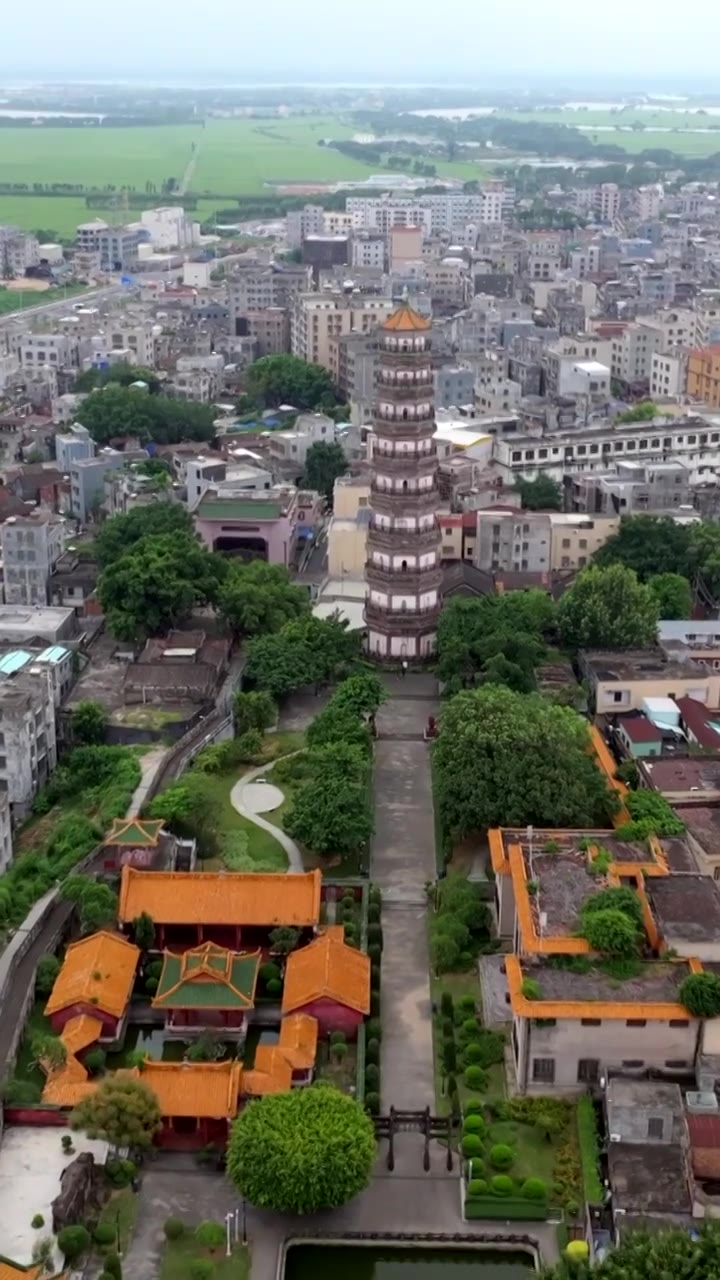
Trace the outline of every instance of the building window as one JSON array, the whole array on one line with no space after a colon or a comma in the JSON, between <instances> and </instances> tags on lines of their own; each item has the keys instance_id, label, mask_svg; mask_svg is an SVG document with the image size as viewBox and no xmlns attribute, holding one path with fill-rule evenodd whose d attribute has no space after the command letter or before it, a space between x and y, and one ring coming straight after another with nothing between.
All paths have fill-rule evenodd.
<instances>
[{"instance_id":1,"label":"building window","mask_svg":"<svg viewBox=\"0 0 720 1280\"><path fill-rule=\"evenodd\" d=\"M671 1019L669 1022L669 1026L672 1028L687 1028L689 1025L689 1020L683 1019Z\"/></svg>"},{"instance_id":2,"label":"building window","mask_svg":"<svg viewBox=\"0 0 720 1280\"><path fill-rule=\"evenodd\" d=\"M629 1019L625 1022L627 1027L633 1027L638 1028L646 1026L646 1019Z\"/></svg>"},{"instance_id":3,"label":"building window","mask_svg":"<svg viewBox=\"0 0 720 1280\"><path fill-rule=\"evenodd\" d=\"M586 1026L598 1026L602 1025L602 1020L597 1018L582 1018L581 1021L581 1025Z\"/></svg>"},{"instance_id":4,"label":"building window","mask_svg":"<svg viewBox=\"0 0 720 1280\"><path fill-rule=\"evenodd\" d=\"M615 703L621 703L623 700L623 695L624 697L623 691L612 691L612 698Z\"/></svg>"},{"instance_id":5,"label":"building window","mask_svg":"<svg viewBox=\"0 0 720 1280\"><path fill-rule=\"evenodd\" d=\"M648 1138L662 1140L664 1135L664 1125L662 1117L648 1117Z\"/></svg>"},{"instance_id":6,"label":"building window","mask_svg":"<svg viewBox=\"0 0 720 1280\"><path fill-rule=\"evenodd\" d=\"M598 1059L582 1059L578 1061L577 1078L578 1083L594 1083L598 1081L600 1063Z\"/></svg>"},{"instance_id":7,"label":"building window","mask_svg":"<svg viewBox=\"0 0 720 1280\"><path fill-rule=\"evenodd\" d=\"M642 1068L644 1065L644 1060L631 1059L629 1060L622 1060L622 1066L626 1068Z\"/></svg>"},{"instance_id":8,"label":"building window","mask_svg":"<svg viewBox=\"0 0 720 1280\"><path fill-rule=\"evenodd\" d=\"M666 1060L664 1064L666 1068L675 1069L685 1069L687 1065L686 1059L673 1059L671 1060Z\"/></svg>"},{"instance_id":9,"label":"building window","mask_svg":"<svg viewBox=\"0 0 720 1280\"><path fill-rule=\"evenodd\" d=\"M533 1081L537 1082L554 1083L555 1077L555 1062L554 1058L534 1058L532 1070Z\"/></svg>"}]
</instances>

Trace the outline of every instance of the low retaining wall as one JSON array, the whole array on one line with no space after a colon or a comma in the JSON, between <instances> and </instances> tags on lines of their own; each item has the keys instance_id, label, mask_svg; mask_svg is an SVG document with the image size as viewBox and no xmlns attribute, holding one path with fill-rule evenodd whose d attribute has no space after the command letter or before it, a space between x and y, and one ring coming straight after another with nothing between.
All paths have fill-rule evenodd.
<instances>
[{"instance_id":1,"label":"low retaining wall","mask_svg":"<svg viewBox=\"0 0 720 1280\"><path fill-rule=\"evenodd\" d=\"M5 1107L4 1113L5 1123L9 1125L29 1125L45 1127L68 1127L68 1114L57 1109L47 1109L40 1107Z\"/></svg>"}]
</instances>

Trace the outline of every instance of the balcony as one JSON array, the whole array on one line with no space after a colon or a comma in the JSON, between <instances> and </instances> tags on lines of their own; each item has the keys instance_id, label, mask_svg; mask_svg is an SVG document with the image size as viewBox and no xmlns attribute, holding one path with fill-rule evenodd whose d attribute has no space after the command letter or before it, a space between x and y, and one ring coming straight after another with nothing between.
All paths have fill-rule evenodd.
<instances>
[{"instance_id":1,"label":"balcony","mask_svg":"<svg viewBox=\"0 0 720 1280\"><path fill-rule=\"evenodd\" d=\"M367 600L365 608L365 619L367 627L381 631L389 631L399 635L415 635L435 631L440 612L440 604L415 610L388 610Z\"/></svg>"},{"instance_id":2,"label":"balcony","mask_svg":"<svg viewBox=\"0 0 720 1280\"><path fill-rule=\"evenodd\" d=\"M375 548L380 551L386 551L401 555L404 551L414 553L435 548L439 548L441 540L440 530L436 525L432 528L419 531L415 530L385 529L376 525L371 521L368 528L368 538L367 542L368 550Z\"/></svg>"},{"instance_id":3,"label":"balcony","mask_svg":"<svg viewBox=\"0 0 720 1280\"><path fill-rule=\"evenodd\" d=\"M419 492L387 489L371 484L370 489L371 493L370 502L372 511L392 517L409 517L435 514L439 503L439 493L435 487Z\"/></svg>"},{"instance_id":4,"label":"balcony","mask_svg":"<svg viewBox=\"0 0 720 1280\"><path fill-rule=\"evenodd\" d=\"M391 592L412 594L440 588L443 574L439 564L423 569L391 569L376 564L370 559L365 562L365 574L368 584Z\"/></svg>"}]
</instances>

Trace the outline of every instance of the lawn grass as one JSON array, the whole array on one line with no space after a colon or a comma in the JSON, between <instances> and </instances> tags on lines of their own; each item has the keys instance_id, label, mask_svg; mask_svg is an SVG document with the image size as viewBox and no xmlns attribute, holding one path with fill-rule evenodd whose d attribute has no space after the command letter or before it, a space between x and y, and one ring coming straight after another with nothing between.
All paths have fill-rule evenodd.
<instances>
[{"instance_id":1,"label":"lawn grass","mask_svg":"<svg viewBox=\"0 0 720 1280\"><path fill-rule=\"evenodd\" d=\"M498 1121L491 1123L488 1132L487 1148L499 1143L506 1144L512 1147L516 1154L516 1159L511 1171L514 1176L541 1177L548 1187L552 1185L554 1165L558 1149L562 1144L562 1140L555 1139L548 1141L534 1126L513 1121Z\"/></svg>"},{"instance_id":2,"label":"lawn grass","mask_svg":"<svg viewBox=\"0 0 720 1280\"><path fill-rule=\"evenodd\" d=\"M178 1241L170 1241L166 1242L163 1252L158 1280L190 1280L191 1269L194 1263L200 1259L212 1261L214 1267L213 1280L247 1280L249 1272L249 1256L247 1248L235 1245L231 1258L226 1258L224 1246L219 1249L212 1255L196 1243L190 1231Z\"/></svg>"},{"instance_id":3,"label":"lawn grass","mask_svg":"<svg viewBox=\"0 0 720 1280\"><path fill-rule=\"evenodd\" d=\"M75 283L41 290L15 289L4 287L0 287L0 315L6 314L21 310L26 311L55 302L60 302L87 292L87 285Z\"/></svg>"},{"instance_id":4,"label":"lawn grass","mask_svg":"<svg viewBox=\"0 0 720 1280\"><path fill-rule=\"evenodd\" d=\"M101 1211L98 1220L98 1224L110 1224L116 1231L116 1243L110 1247L110 1251L115 1251L118 1235L120 1243L120 1251L123 1256L128 1249L134 1229L138 1205L138 1196L129 1186L113 1192Z\"/></svg>"},{"instance_id":5,"label":"lawn grass","mask_svg":"<svg viewBox=\"0 0 720 1280\"><path fill-rule=\"evenodd\" d=\"M53 1034L50 1022L44 1015L43 1011L47 1001L47 997L42 997L34 1003L24 1034L21 1041L16 1059L13 1078L27 1082L37 1086L41 1092L46 1082L46 1076L36 1061L31 1045L34 1034Z\"/></svg>"},{"instance_id":6,"label":"lawn grass","mask_svg":"<svg viewBox=\"0 0 720 1280\"><path fill-rule=\"evenodd\" d=\"M354 1041L347 1043L347 1051L345 1057L339 1062L332 1057L328 1040L321 1039L318 1044L318 1055L316 1061L316 1079L333 1085L344 1093L349 1093L355 1089L357 1065L356 1045Z\"/></svg>"}]
</instances>

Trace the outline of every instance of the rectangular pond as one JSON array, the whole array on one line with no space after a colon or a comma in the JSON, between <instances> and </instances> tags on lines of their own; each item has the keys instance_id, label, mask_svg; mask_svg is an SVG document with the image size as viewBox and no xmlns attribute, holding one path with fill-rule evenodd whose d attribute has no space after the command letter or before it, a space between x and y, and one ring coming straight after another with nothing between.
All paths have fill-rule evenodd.
<instances>
[{"instance_id":1,"label":"rectangular pond","mask_svg":"<svg viewBox=\"0 0 720 1280\"><path fill-rule=\"evenodd\" d=\"M497 1250L467 1247L411 1246L403 1243L397 1247L390 1245L327 1245L299 1244L288 1247L283 1280L370 1280L411 1280L415 1272L420 1280L492 1280L529 1280L534 1273L534 1263L530 1252Z\"/></svg>"}]
</instances>

